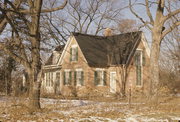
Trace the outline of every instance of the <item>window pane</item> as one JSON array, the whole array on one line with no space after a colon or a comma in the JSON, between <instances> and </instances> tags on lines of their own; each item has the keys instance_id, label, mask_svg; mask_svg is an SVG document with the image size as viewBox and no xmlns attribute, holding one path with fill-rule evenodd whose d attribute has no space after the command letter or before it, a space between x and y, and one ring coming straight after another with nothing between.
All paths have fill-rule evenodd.
<instances>
[{"instance_id":1,"label":"window pane","mask_svg":"<svg viewBox=\"0 0 180 122\"><path fill-rule=\"evenodd\" d=\"M104 71L95 71L95 77L94 75L95 79L95 85L102 85L100 86L104 85L104 79L105 81L104 77L105 79L104 75Z\"/></svg>"},{"instance_id":2,"label":"window pane","mask_svg":"<svg viewBox=\"0 0 180 122\"><path fill-rule=\"evenodd\" d=\"M79 86L83 84L81 84L82 76L82 71L76 71L76 79L78 87Z\"/></svg>"},{"instance_id":3,"label":"window pane","mask_svg":"<svg viewBox=\"0 0 180 122\"><path fill-rule=\"evenodd\" d=\"M136 70L136 85L141 85L142 79L142 75L141 77L142 73L141 75L142 71L142 50L137 50L135 56Z\"/></svg>"},{"instance_id":4,"label":"window pane","mask_svg":"<svg viewBox=\"0 0 180 122\"><path fill-rule=\"evenodd\" d=\"M75 58L76 55L76 51L75 48L72 48L72 61L75 61L76 56Z\"/></svg>"},{"instance_id":5,"label":"window pane","mask_svg":"<svg viewBox=\"0 0 180 122\"><path fill-rule=\"evenodd\" d=\"M76 47L72 47L70 52L71 52L70 58L71 56L71 61L77 61L78 57L78 48Z\"/></svg>"},{"instance_id":6,"label":"window pane","mask_svg":"<svg viewBox=\"0 0 180 122\"><path fill-rule=\"evenodd\" d=\"M141 66L136 66L136 85L141 85Z\"/></svg>"},{"instance_id":7,"label":"window pane","mask_svg":"<svg viewBox=\"0 0 180 122\"><path fill-rule=\"evenodd\" d=\"M135 62L136 66L142 66L142 58L141 60L142 56L142 51L140 50L136 50L135 57Z\"/></svg>"}]
</instances>

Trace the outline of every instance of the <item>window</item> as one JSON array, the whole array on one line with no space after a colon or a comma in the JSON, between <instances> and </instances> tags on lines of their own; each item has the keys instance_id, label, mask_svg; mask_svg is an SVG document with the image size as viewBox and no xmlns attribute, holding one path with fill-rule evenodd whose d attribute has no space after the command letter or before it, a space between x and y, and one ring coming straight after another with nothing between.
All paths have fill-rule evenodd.
<instances>
[{"instance_id":1,"label":"window","mask_svg":"<svg viewBox=\"0 0 180 122\"><path fill-rule=\"evenodd\" d=\"M60 83L60 72L57 72L56 75L56 83L59 87Z\"/></svg>"},{"instance_id":2,"label":"window","mask_svg":"<svg viewBox=\"0 0 180 122\"><path fill-rule=\"evenodd\" d=\"M135 54L135 59L136 73L136 84L137 86L141 86L142 84L142 50L137 50Z\"/></svg>"},{"instance_id":3,"label":"window","mask_svg":"<svg viewBox=\"0 0 180 122\"><path fill-rule=\"evenodd\" d=\"M52 87L53 85L53 72L48 72L44 75L46 75L46 86Z\"/></svg>"},{"instance_id":4,"label":"window","mask_svg":"<svg viewBox=\"0 0 180 122\"><path fill-rule=\"evenodd\" d=\"M64 73L64 85L71 85L72 74L70 70L65 70Z\"/></svg>"},{"instance_id":5,"label":"window","mask_svg":"<svg viewBox=\"0 0 180 122\"><path fill-rule=\"evenodd\" d=\"M77 45L72 45L72 47L70 49L70 61L77 61L78 59L78 49Z\"/></svg>"},{"instance_id":6,"label":"window","mask_svg":"<svg viewBox=\"0 0 180 122\"><path fill-rule=\"evenodd\" d=\"M84 74L82 70L83 69L77 69L74 73L75 85L78 86L83 86L84 84Z\"/></svg>"},{"instance_id":7,"label":"window","mask_svg":"<svg viewBox=\"0 0 180 122\"><path fill-rule=\"evenodd\" d=\"M102 86L106 85L106 72L103 70L98 70L94 71L94 82L96 86Z\"/></svg>"}]
</instances>

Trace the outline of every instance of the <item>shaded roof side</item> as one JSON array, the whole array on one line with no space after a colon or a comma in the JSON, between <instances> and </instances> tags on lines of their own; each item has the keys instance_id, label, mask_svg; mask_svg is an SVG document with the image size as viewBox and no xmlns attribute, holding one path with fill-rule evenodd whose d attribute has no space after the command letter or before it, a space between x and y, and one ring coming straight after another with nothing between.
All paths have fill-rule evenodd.
<instances>
[{"instance_id":1,"label":"shaded roof side","mask_svg":"<svg viewBox=\"0 0 180 122\"><path fill-rule=\"evenodd\" d=\"M143 32L137 31L139 32L134 32L123 34L110 36L106 37L102 36L95 36L84 34L77 33L73 33L73 34L77 41L87 61L90 66L95 67L106 67L110 65L127 64L128 64L128 62L129 56L133 56L131 52L135 52L135 50L141 39L141 33ZM108 61L110 61L108 57L109 55L111 58L111 62Z\"/></svg>"},{"instance_id":2,"label":"shaded roof side","mask_svg":"<svg viewBox=\"0 0 180 122\"><path fill-rule=\"evenodd\" d=\"M55 54L53 52L47 61L46 61L45 65L55 65L55 63L53 61ZM59 59L60 57L65 46L66 45L60 45L56 47L54 51L57 51L59 55L58 56Z\"/></svg>"}]
</instances>

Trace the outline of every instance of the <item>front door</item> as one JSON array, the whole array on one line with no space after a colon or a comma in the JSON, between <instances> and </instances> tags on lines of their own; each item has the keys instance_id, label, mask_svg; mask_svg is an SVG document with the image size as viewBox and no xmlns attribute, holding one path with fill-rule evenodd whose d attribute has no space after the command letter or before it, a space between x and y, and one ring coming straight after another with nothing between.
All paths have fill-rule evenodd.
<instances>
[{"instance_id":1,"label":"front door","mask_svg":"<svg viewBox=\"0 0 180 122\"><path fill-rule=\"evenodd\" d=\"M116 93L116 72L110 72L110 92L115 93Z\"/></svg>"}]
</instances>

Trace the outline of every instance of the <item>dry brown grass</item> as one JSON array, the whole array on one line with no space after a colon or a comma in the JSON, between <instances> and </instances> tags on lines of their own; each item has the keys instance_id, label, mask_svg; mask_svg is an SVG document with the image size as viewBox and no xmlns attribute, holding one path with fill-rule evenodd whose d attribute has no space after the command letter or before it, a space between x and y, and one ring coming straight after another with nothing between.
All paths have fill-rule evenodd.
<instances>
[{"instance_id":1,"label":"dry brown grass","mask_svg":"<svg viewBox=\"0 0 180 122\"><path fill-rule=\"evenodd\" d=\"M42 122L46 120L51 120L57 122L61 120L68 121L70 121L70 119L74 119L77 120L81 118L87 118L96 117L109 118L115 120L119 118L126 118L132 115L140 115L141 117L156 118L164 118L168 119L169 117L167 116L173 116L180 117L180 98L178 97L168 97L164 98L160 98L160 104L156 105L150 105L144 102L142 104L141 101L147 101L145 100L133 98L132 104L130 108L126 101L128 100L123 100L121 101L106 99L98 101L99 100L80 101L76 100L72 100L44 99L42 101L42 109L38 111L32 111L26 106L27 100L24 101L25 104L21 104L24 102L22 101L17 101L13 103L12 101L8 101L8 106L4 106L6 105L0 101L0 121L4 122L5 121L16 121L20 120L27 121L33 120L38 122Z\"/></svg>"}]
</instances>

